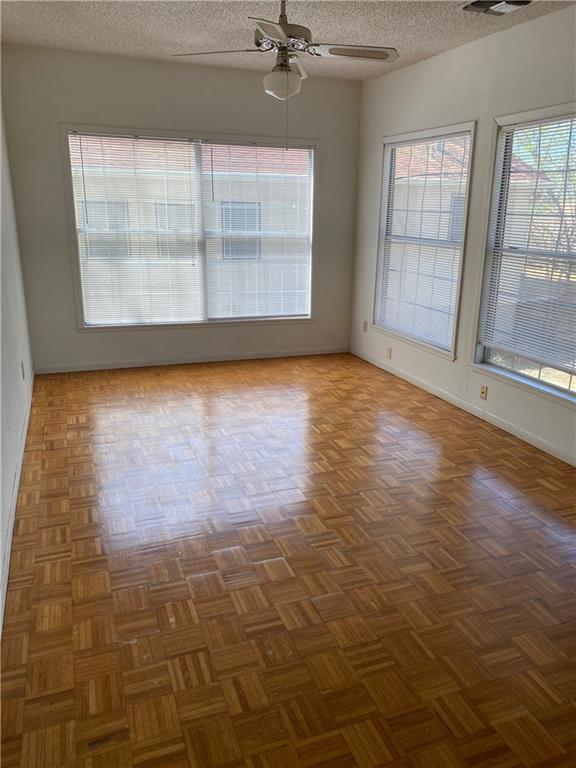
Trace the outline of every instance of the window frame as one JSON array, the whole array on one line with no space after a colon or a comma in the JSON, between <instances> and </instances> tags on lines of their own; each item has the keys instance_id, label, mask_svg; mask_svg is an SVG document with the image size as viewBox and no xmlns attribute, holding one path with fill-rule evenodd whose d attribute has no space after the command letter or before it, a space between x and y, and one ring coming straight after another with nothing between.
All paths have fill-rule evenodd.
<instances>
[{"instance_id":1,"label":"window frame","mask_svg":"<svg viewBox=\"0 0 576 768\"><path fill-rule=\"evenodd\" d=\"M387 135L381 138L381 183L374 277L374 286L370 325L371 329L385 335L391 336L407 343L424 349L429 352L454 362L456 356L463 276L466 259L466 252L468 236L469 205L474 163L476 120L399 134ZM462 248L454 309L454 321L450 349L445 349L414 336L376 324L374 320L377 302L378 279L378 259L380 248L380 238L386 223L386 213L390 189L389 180L391 152L387 152L388 147L395 147L433 139L442 140L452 135L459 135L465 133L470 133L470 148L468 160L468 174L464 205Z\"/></svg>"},{"instance_id":2,"label":"window frame","mask_svg":"<svg viewBox=\"0 0 576 768\"><path fill-rule=\"evenodd\" d=\"M279 137L212 133L126 127L119 127L61 122L59 126L61 156L64 175L64 194L65 200L68 248L71 265L76 322L76 330L89 333L137 331L182 328L207 328L217 326L304 324L317 323L317 298L316 293L318 262L316 230L318 219L318 198L321 144L320 140L313 138L292 138L287 141ZM309 296L309 314L305 316L257 317L215 319L177 322L89 325L85 321L79 249L77 234L71 161L67 135L74 132L105 136L134 137L199 141L244 146L265 146L277 148L303 148L313 150L311 208L311 230Z\"/></svg>"},{"instance_id":3,"label":"window frame","mask_svg":"<svg viewBox=\"0 0 576 768\"><path fill-rule=\"evenodd\" d=\"M491 134L490 151L492 169L487 187L484 205L483 238L482 260L472 326L471 348L473 352L473 359L468 365L474 373L483 373L502 381L507 382L539 396L545 396L572 406L576 406L576 394L570 390L534 378L517 371L496 365L485 359L489 348L479 342L484 283L489 254L491 215L494 197L499 192L496 188L501 172L498 166L498 142L502 129L565 118L576 114L576 100L526 111L493 117Z\"/></svg>"}]
</instances>

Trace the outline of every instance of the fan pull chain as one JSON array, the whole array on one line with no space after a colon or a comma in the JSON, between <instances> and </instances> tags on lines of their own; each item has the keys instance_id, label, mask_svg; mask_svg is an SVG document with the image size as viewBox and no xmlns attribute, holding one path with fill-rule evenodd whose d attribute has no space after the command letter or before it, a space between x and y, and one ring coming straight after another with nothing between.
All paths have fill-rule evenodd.
<instances>
[{"instance_id":1,"label":"fan pull chain","mask_svg":"<svg viewBox=\"0 0 576 768\"><path fill-rule=\"evenodd\" d=\"M288 145L289 123L289 98L287 98L285 102L286 106L285 113L285 150L288 151ZM286 79L288 82L288 73L286 73Z\"/></svg>"},{"instance_id":2,"label":"fan pull chain","mask_svg":"<svg viewBox=\"0 0 576 768\"><path fill-rule=\"evenodd\" d=\"M213 153L213 149L212 145L210 149L211 167L211 188L212 202L215 202L214 185L214 168Z\"/></svg>"}]
</instances>

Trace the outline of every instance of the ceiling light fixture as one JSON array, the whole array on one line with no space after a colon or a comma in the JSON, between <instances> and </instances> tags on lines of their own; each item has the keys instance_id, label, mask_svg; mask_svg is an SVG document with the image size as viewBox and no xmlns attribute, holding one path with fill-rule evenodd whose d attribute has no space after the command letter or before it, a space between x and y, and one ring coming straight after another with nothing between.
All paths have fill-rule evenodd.
<instances>
[{"instance_id":1,"label":"ceiling light fixture","mask_svg":"<svg viewBox=\"0 0 576 768\"><path fill-rule=\"evenodd\" d=\"M264 88L266 93L279 100L286 100L300 92L301 88L302 79L301 75L292 69L289 58L288 51L286 48L278 50L277 62L272 72L268 73L263 79Z\"/></svg>"}]
</instances>

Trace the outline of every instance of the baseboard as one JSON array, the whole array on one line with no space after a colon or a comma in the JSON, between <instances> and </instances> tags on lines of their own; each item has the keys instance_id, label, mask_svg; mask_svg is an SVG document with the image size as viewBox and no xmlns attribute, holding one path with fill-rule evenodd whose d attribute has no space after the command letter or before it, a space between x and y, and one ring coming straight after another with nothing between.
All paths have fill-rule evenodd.
<instances>
[{"instance_id":1,"label":"baseboard","mask_svg":"<svg viewBox=\"0 0 576 768\"><path fill-rule=\"evenodd\" d=\"M576 466L576 456L567 452L562 451L552 444L544 440L537 435L522 429L504 419L486 411L480 416L486 421L506 431L522 440L559 459L572 466Z\"/></svg>"},{"instance_id":2,"label":"baseboard","mask_svg":"<svg viewBox=\"0 0 576 768\"><path fill-rule=\"evenodd\" d=\"M27 434L31 410L34 376L32 373L31 385L28 394L28 398L22 426L18 460L8 514L8 520L6 538L2 545L2 566L0 588L0 636L2 631L7 591L11 554L12 542L20 480L23 464Z\"/></svg>"},{"instance_id":3,"label":"baseboard","mask_svg":"<svg viewBox=\"0 0 576 768\"><path fill-rule=\"evenodd\" d=\"M559 459L572 466L576 466L576 457L562 450L533 433L522 429L510 422L475 405L453 395L440 388L436 387L421 379L411 374L398 370L371 356L351 349L350 353L426 391L492 424L522 440Z\"/></svg>"},{"instance_id":4,"label":"baseboard","mask_svg":"<svg viewBox=\"0 0 576 768\"><path fill-rule=\"evenodd\" d=\"M482 418L482 409L449 393L442 389L429 384L429 383L413 375L394 368L369 355L350 349L350 353L395 376L409 382L422 389L476 416Z\"/></svg>"},{"instance_id":5,"label":"baseboard","mask_svg":"<svg viewBox=\"0 0 576 768\"><path fill-rule=\"evenodd\" d=\"M211 355L189 355L165 358L157 358L137 359L119 362L115 361L103 361L87 363L36 365L35 370L36 374L44 374L104 370L171 365L202 363L271 358L347 353L349 351L347 346L290 350L273 350L261 352L223 354Z\"/></svg>"}]
</instances>

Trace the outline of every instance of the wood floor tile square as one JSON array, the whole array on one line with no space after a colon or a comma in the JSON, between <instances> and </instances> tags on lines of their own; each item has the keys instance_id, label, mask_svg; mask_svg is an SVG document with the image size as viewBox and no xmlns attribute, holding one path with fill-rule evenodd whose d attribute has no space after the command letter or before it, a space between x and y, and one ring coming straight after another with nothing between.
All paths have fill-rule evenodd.
<instances>
[{"instance_id":1,"label":"wood floor tile square","mask_svg":"<svg viewBox=\"0 0 576 768\"><path fill-rule=\"evenodd\" d=\"M220 768L224 766L231 768L242 765L242 753L230 717L222 717L205 722L201 725L192 725L184 727L184 735L191 766L202 766L206 768Z\"/></svg>"},{"instance_id":2,"label":"wood floor tile square","mask_svg":"<svg viewBox=\"0 0 576 768\"><path fill-rule=\"evenodd\" d=\"M290 738L282 717L279 707L273 706L251 713L237 716L233 718L235 732L243 754L249 754L289 742Z\"/></svg>"},{"instance_id":3,"label":"wood floor tile square","mask_svg":"<svg viewBox=\"0 0 576 768\"><path fill-rule=\"evenodd\" d=\"M345 739L357 763L360 768L377 768L383 764L392 762L396 755L395 750L380 725L374 720L366 720L351 725L345 726L342 730Z\"/></svg>"},{"instance_id":4,"label":"wood floor tile square","mask_svg":"<svg viewBox=\"0 0 576 768\"><path fill-rule=\"evenodd\" d=\"M175 700L172 694L161 696L141 699L133 703L127 704L127 709L131 743L135 745L178 733L181 729Z\"/></svg>"}]
</instances>

